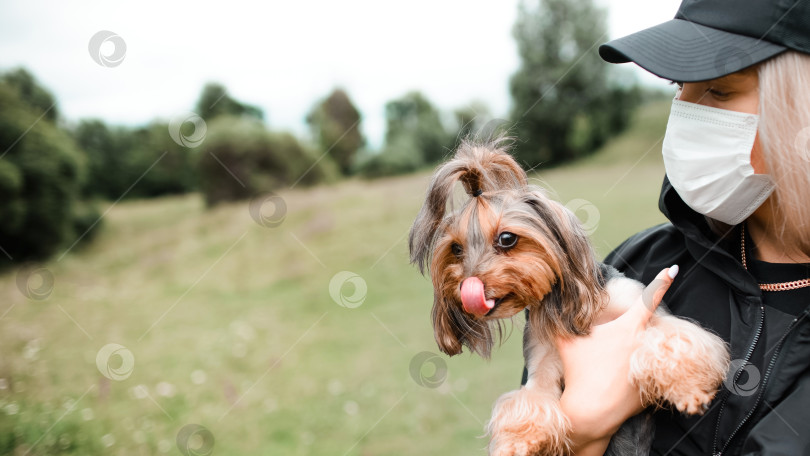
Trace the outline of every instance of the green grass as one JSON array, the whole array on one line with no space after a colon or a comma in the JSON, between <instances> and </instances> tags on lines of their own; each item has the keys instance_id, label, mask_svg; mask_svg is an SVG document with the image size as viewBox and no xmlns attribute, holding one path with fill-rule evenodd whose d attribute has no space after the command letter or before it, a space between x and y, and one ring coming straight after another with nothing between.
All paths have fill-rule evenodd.
<instances>
[{"instance_id":1,"label":"green grass","mask_svg":"<svg viewBox=\"0 0 810 456\"><path fill-rule=\"evenodd\" d=\"M17 270L7 271L0 279L0 454L181 454L174 443L179 430L189 422L205 426L215 438L214 454L344 455L485 454L482 427L497 396L518 386L522 367L521 341L522 321L516 318L513 334L488 362L466 354L447 359L447 379L437 388L420 387L409 372L409 363L420 351L437 352L430 324L431 286L407 261L406 233L421 204L429 173L368 182L351 179L333 186L280 192L287 205L287 219L277 228L264 228L251 219L247 203L224 205L207 212L199 195L119 203L106 214L103 229L91 245L44 264L56 281L51 295L43 301L27 300L16 286ZM594 156L575 164L533 174L532 179L550 189L561 202L584 199L598 210L578 213L596 228L592 241L602 256L632 233L665 220L656 207L663 172L659 152L667 113L665 103L642 107L630 129ZM95 365L98 351L109 342L124 345L134 355L134 369L124 381L106 380ZM368 284L365 301L357 308L339 307L329 295L330 279L340 271L354 271ZM113 369L122 358L112 357ZM432 375L428 364L422 374Z\"/></svg>"}]
</instances>

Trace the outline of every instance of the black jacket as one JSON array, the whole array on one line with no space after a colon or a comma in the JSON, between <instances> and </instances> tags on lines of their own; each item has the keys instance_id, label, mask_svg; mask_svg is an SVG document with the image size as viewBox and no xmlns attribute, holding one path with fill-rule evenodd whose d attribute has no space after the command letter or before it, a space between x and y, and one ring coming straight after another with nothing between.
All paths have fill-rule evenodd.
<instances>
[{"instance_id":1,"label":"black jacket","mask_svg":"<svg viewBox=\"0 0 810 456\"><path fill-rule=\"evenodd\" d=\"M675 315L689 318L714 331L729 343L733 361L748 359L761 322L762 296L754 278L742 266L739 255L739 232L721 239L711 231L703 216L689 208L665 178L658 206L671 223L660 225L631 236L604 260L633 279L648 283L663 269L677 263L680 267L680 272L663 301ZM655 412L656 433L651 455L712 455L720 452L724 455L810 455L810 327L809 308L804 309L771 352L763 355L756 390L746 398L731 392L734 384L728 380L703 416L686 417L676 411L662 410Z\"/></svg>"}]
</instances>

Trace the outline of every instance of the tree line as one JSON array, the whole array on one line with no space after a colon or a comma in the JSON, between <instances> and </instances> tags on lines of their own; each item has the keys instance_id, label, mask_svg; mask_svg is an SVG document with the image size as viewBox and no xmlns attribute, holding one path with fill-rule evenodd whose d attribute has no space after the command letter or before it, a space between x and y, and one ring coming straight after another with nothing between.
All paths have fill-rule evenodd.
<instances>
[{"instance_id":1,"label":"tree line","mask_svg":"<svg viewBox=\"0 0 810 456\"><path fill-rule=\"evenodd\" d=\"M305 118L311 135L304 140L288 132L269 128L262 109L232 97L223 85L209 82L202 90L192 112L170 120L157 120L139 127L109 125L99 119L85 119L72 123L62 117L54 96L23 68L0 74L0 265L45 258L77 239L88 241L99 226L99 212L92 203L99 200L116 201L125 198L143 198L200 191L208 206L246 198L276 189L332 182L350 175L373 178L417 171L438 164L465 136L505 131L516 138L513 153L525 167L551 166L587 155L625 128L631 113L644 96L642 90L599 60L594 46L606 38L603 13L590 0L524 0L513 33L522 65L509 81L513 107L507 119L494 119L480 102L448 112L440 111L422 92L411 91L385 104L386 133L380 150L371 150L362 134L362 116L346 91L338 87L314 104Z\"/></svg>"}]
</instances>

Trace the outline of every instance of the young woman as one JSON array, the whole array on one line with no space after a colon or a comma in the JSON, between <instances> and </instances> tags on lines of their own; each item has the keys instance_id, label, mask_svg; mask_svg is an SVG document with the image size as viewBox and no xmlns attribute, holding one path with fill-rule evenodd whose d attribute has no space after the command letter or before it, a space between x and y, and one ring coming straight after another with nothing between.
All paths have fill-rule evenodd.
<instances>
[{"instance_id":1,"label":"young woman","mask_svg":"<svg viewBox=\"0 0 810 456\"><path fill-rule=\"evenodd\" d=\"M810 2L805 0L684 0L674 20L603 45L599 54L610 63L632 62L679 85L662 148L666 172L658 206L671 222L634 235L605 259L628 276L647 283L659 274L659 295L674 314L690 318L721 335L729 344L733 361L728 378L703 416L685 416L668 409L654 411L656 430L651 454L678 455L795 455L810 454L810 156ZM558 341L565 366L565 388L561 403L573 426L576 455L601 455L621 423L644 409L627 377L628 358L635 347L633 335L642 329L651 313L643 306L636 306L620 318L595 328L589 337ZM673 283L658 272L672 264L680 265L680 273Z\"/></svg>"}]
</instances>

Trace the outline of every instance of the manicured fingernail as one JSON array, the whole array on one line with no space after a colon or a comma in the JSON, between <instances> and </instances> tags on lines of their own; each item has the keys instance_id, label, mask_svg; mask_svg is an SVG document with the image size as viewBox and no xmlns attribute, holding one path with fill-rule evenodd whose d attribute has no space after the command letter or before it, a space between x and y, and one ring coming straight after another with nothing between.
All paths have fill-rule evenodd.
<instances>
[{"instance_id":1,"label":"manicured fingernail","mask_svg":"<svg viewBox=\"0 0 810 456\"><path fill-rule=\"evenodd\" d=\"M679 271L679 267L678 265L674 265L670 267L668 271L668 275L670 279L674 279L677 275Z\"/></svg>"}]
</instances>

